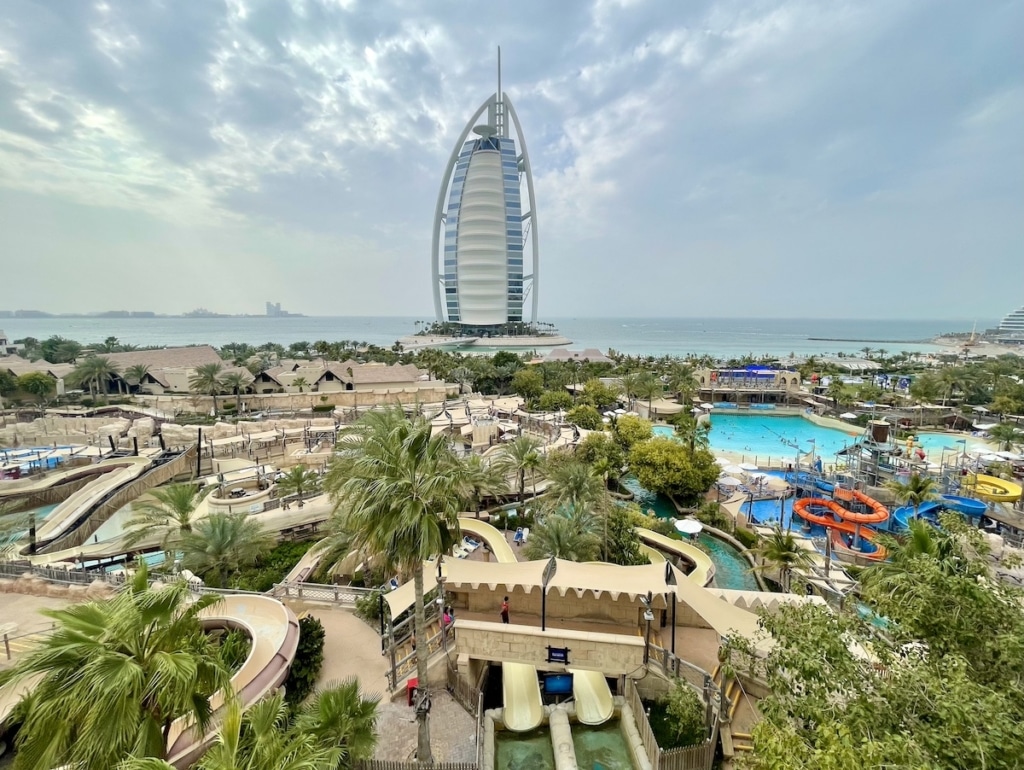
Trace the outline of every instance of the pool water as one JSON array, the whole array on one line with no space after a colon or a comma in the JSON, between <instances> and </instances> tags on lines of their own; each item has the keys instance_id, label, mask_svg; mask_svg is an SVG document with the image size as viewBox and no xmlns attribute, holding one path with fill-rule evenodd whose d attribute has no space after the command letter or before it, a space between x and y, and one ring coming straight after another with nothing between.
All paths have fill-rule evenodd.
<instances>
[{"instance_id":1,"label":"pool water","mask_svg":"<svg viewBox=\"0 0 1024 770\"><path fill-rule=\"evenodd\" d=\"M740 551L726 541L702 532L698 537L698 541L706 550L716 567L714 581L717 588L736 590L757 591L761 590L753 573L750 564Z\"/></svg>"},{"instance_id":2,"label":"pool water","mask_svg":"<svg viewBox=\"0 0 1024 770\"><path fill-rule=\"evenodd\" d=\"M634 770L629 749L622 734L620 723L616 720L597 726L585 726L577 724L571 725L573 742L578 768L599 768L606 770Z\"/></svg>"},{"instance_id":3,"label":"pool water","mask_svg":"<svg viewBox=\"0 0 1024 770\"><path fill-rule=\"evenodd\" d=\"M633 475L627 475L620 480L620 484L634 495L634 500L644 513L652 509L658 518L667 519L680 515L668 499L654 493L641 486L638 480Z\"/></svg>"},{"instance_id":4,"label":"pool water","mask_svg":"<svg viewBox=\"0 0 1024 770\"><path fill-rule=\"evenodd\" d=\"M517 733L506 730L495 731L495 770L551 770L555 767L553 750L549 729L545 726L526 733Z\"/></svg>"},{"instance_id":5,"label":"pool water","mask_svg":"<svg viewBox=\"0 0 1024 770\"><path fill-rule=\"evenodd\" d=\"M859 428L848 432L819 426L799 416L782 416L719 414L712 414L709 438L712 450L717 450L762 457L795 457L797 451L793 445L798 446L801 453L808 453L813 447L817 454L828 457L856 441L863 431Z\"/></svg>"}]
</instances>

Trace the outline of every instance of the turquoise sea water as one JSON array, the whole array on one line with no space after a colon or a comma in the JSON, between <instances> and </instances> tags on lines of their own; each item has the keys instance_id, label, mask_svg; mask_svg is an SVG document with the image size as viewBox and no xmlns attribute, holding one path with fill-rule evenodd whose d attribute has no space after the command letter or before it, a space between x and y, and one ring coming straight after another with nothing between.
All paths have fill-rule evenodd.
<instances>
[{"instance_id":1,"label":"turquoise sea water","mask_svg":"<svg viewBox=\"0 0 1024 770\"><path fill-rule=\"evenodd\" d=\"M970 332L974 320L875 320L700 318L547 318L579 349L589 347L645 355L713 355L727 358L766 354L781 356L833 353L856 353L866 346L897 351L925 352L937 349L926 341L945 332ZM253 316L216 318L2 318L0 322L10 338L64 336L86 343L99 342L111 336L135 345L182 345L206 343L218 346L239 341L255 345L271 342L285 345L299 341L351 339L386 346L415 331L415 322L426 317L308 317L274 318ZM978 329L998 325L996 320L978 319Z\"/></svg>"}]
</instances>

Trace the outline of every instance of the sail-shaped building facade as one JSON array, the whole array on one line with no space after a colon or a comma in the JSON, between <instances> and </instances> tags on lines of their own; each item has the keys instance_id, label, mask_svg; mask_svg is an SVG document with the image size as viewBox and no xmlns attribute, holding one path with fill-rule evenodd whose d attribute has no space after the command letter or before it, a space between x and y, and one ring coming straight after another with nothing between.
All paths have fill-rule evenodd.
<instances>
[{"instance_id":1,"label":"sail-shaped building facade","mask_svg":"<svg viewBox=\"0 0 1024 770\"><path fill-rule=\"evenodd\" d=\"M499 89L484 102L465 125L448 160L438 197L433 221L432 272L436 321L459 324L469 333L506 333L510 325L536 321L539 256L533 177L519 119L508 96L501 91L499 75Z\"/></svg>"}]
</instances>

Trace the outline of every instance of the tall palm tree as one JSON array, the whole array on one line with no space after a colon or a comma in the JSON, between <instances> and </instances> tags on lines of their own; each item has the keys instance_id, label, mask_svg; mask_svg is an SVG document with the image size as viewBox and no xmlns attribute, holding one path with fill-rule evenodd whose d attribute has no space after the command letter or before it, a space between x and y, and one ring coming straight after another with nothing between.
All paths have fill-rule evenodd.
<instances>
[{"instance_id":1,"label":"tall palm tree","mask_svg":"<svg viewBox=\"0 0 1024 770\"><path fill-rule=\"evenodd\" d=\"M628 372L620 377L619 381L623 392L626 396L628 409L632 411L642 378L642 372Z\"/></svg>"},{"instance_id":2,"label":"tall palm tree","mask_svg":"<svg viewBox=\"0 0 1024 770\"><path fill-rule=\"evenodd\" d=\"M138 364L127 368L124 373L124 378L129 387L133 387L138 388L144 378L149 371L149 365L145 364Z\"/></svg>"},{"instance_id":3,"label":"tall palm tree","mask_svg":"<svg viewBox=\"0 0 1024 770\"><path fill-rule=\"evenodd\" d=\"M466 487L464 494L470 506L479 519L481 502L484 497L498 497L508 494L510 489L506 475L499 468L485 460L482 456L473 454L464 459L464 478Z\"/></svg>"},{"instance_id":4,"label":"tall palm tree","mask_svg":"<svg viewBox=\"0 0 1024 770\"><path fill-rule=\"evenodd\" d=\"M668 388L671 393L675 394L678 400L682 403L686 403L691 400L698 387L698 383L692 367L686 364L674 364L671 368L668 374Z\"/></svg>"},{"instance_id":5,"label":"tall palm tree","mask_svg":"<svg viewBox=\"0 0 1024 770\"><path fill-rule=\"evenodd\" d=\"M661 379L652 372L644 372L638 381L636 388L637 396L648 400L648 410L647 419L653 419L653 400L662 396L664 392L664 385Z\"/></svg>"},{"instance_id":6,"label":"tall palm tree","mask_svg":"<svg viewBox=\"0 0 1024 770\"><path fill-rule=\"evenodd\" d=\"M914 509L914 519L918 518L920 505L924 503L938 498L936 480L913 473L905 484L895 480L887 482L885 486L893 492L899 502L904 505L912 505Z\"/></svg>"},{"instance_id":7,"label":"tall palm tree","mask_svg":"<svg viewBox=\"0 0 1024 770\"><path fill-rule=\"evenodd\" d=\"M557 462L547 473L548 487L544 497L546 509L553 511L583 511L595 514L602 513L610 506L611 500L605 479L590 465L576 460Z\"/></svg>"},{"instance_id":8,"label":"tall palm tree","mask_svg":"<svg viewBox=\"0 0 1024 770\"><path fill-rule=\"evenodd\" d=\"M526 548L526 556L530 559L538 559L554 557L579 562L592 561L597 557L601 543L593 530L593 517L567 513L549 513L533 527Z\"/></svg>"},{"instance_id":9,"label":"tall palm tree","mask_svg":"<svg viewBox=\"0 0 1024 770\"><path fill-rule=\"evenodd\" d=\"M217 395L223 391L223 384L221 380L222 364L218 363L212 363L197 366L188 380L190 389L197 394L212 396L213 402L213 410L217 412Z\"/></svg>"},{"instance_id":10,"label":"tall palm tree","mask_svg":"<svg viewBox=\"0 0 1024 770\"><path fill-rule=\"evenodd\" d=\"M303 393L305 388L309 388L309 383L307 379L303 376L299 376L292 381L292 385L298 389L300 394Z\"/></svg>"},{"instance_id":11,"label":"tall palm tree","mask_svg":"<svg viewBox=\"0 0 1024 770\"><path fill-rule=\"evenodd\" d=\"M192 602L186 584L177 583L157 589L149 587L144 564L126 589L109 600L84 603L57 610L42 610L55 622L55 629L0 676L0 686L41 676L22 705L24 720L17 738L17 766L29 768L73 767L77 770L107 770L126 757L165 757L171 724L179 717L190 718L204 731L211 719L209 698L216 690L229 687L230 675L204 638L197 614L220 599L210 594Z\"/></svg>"},{"instance_id":12,"label":"tall palm tree","mask_svg":"<svg viewBox=\"0 0 1024 770\"><path fill-rule=\"evenodd\" d=\"M284 476L276 482L279 491L285 495L295 495L298 499L298 507L302 509L304 505L303 496L308 493L316 491L320 488L321 482L320 476L314 471L302 465L298 465L291 468Z\"/></svg>"},{"instance_id":13,"label":"tall palm tree","mask_svg":"<svg viewBox=\"0 0 1024 770\"><path fill-rule=\"evenodd\" d=\"M221 388L225 391L234 395L237 400L241 394L247 391L254 378L249 374L244 373L240 371L230 371L223 374L220 378Z\"/></svg>"},{"instance_id":14,"label":"tall palm tree","mask_svg":"<svg viewBox=\"0 0 1024 770\"><path fill-rule=\"evenodd\" d=\"M682 412L671 419L677 437L684 442L692 453L698 448L707 449L710 445L710 431L712 426L710 422L699 420L692 415Z\"/></svg>"},{"instance_id":15,"label":"tall palm tree","mask_svg":"<svg viewBox=\"0 0 1024 770\"><path fill-rule=\"evenodd\" d=\"M273 546L273 539L263 531L258 521L243 514L215 513L195 523L191 530L180 537L177 546L183 554L182 566L198 574L208 581L212 576L218 587L224 587L231 572L236 571L241 567L253 564Z\"/></svg>"},{"instance_id":16,"label":"tall palm tree","mask_svg":"<svg viewBox=\"0 0 1024 770\"><path fill-rule=\"evenodd\" d=\"M989 429L988 433L990 437L998 442L1000 450L1013 451L1015 446L1024 444L1024 433L1014 425L1010 423L1001 423Z\"/></svg>"},{"instance_id":17,"label":"tall palm tree","mask_svg":"<svg viewBox=\"0 0 1024 770\"><path fill-rule=\"evenodd\" d=\"M170 485L152 490L149 494L153 501L144 501L132 507L134 516L125 523L124 547L130 548L142 541L159 534L161 547L166 552L172 550L184 534L192 531L196 509L205 495L196 485L188 483Z\"/></svg>"},{"instance_id":18,"label":"tall palm tree","mask_svg":"<svg viewBox=\"0 0 1024 770\"><path fill-rule=\"evenodd\" d=\"M797 567L809 567L813 565L814 561L812 554L800 546L796 538L791 532L783 530L776 525L769 536L763 538L753 552L762 559L763 564L755 569L765 571L773 568L778 570L782 587L787 593L790 589L790 581L792 570Z\"/></svg>"},{"instance_id":19,"label":"tall palm tree","mask_svg":"<svg viewBox=\"0 0 1024 770\"><path fill-rule=\"evenodd\" d=\"M89 388L90 394L94 396L99 393L106 394L109 381L120 373L119 367L105 357L90 355L79 362L69 377L72 384L85 385Z\"/></svg>"},{"instance_id":20,"label":"tall palm tree","mask_svg":"<svg viewBox=\"0 0 1024 770\"><path fill-rule=\"evenodd\" d=\"M430 423L421 417L407 418L399 408L369 412L338 441L340 449L332 461L325 486L334 499L345 529L351 534L353 545L412 575L414 586L414 633L422 640L428 639L424 600L423 562L449 550L459 538L458 515L463 502L465 468L442 433L432 437ZM417 758L421 762L432 761L426 710L417 708L419 727ZM427 681L427 654L417 655L417 675L422 683Z\"/></svg>"},{"instance_id":21,"label":"tall palm tree","mask_svg":"<svg viewBox=\"0 0 1024 770\"><path fill-rule=\"evenodd\" d=\"M497 468L507 475L514 475L517 481L517 498L520 502L524 500L527 473L532 474L542 465L542 456L539 451L541 446L540 441L530 436L523 435L517 437L503 446L501 452L494 461Z\"/></svg>"}]
</instances>

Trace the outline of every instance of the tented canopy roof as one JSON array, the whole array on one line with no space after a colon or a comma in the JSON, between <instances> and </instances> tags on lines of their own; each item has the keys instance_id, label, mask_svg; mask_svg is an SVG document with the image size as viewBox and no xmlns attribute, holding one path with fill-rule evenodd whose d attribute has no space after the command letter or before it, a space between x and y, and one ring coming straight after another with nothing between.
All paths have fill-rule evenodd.
<instances>
[{"instance_id":1,"label":"tented canopy roof","mask_svg":"<svg viewBox=\"0 0 1024 770\"><path fill-rule=\"evenodd\" d=\"M758 629L759 620L756 615L726 602L697 584L676 568L665 563L634 566L623 566L600 563L583 564L556 559L556 569L548 584L548 591L554 590L564 597L571 591L581 598L589 593L598 599L606 592L613 601L625 594L632 602L650 592L662 602L667 594L675 593L676 601L690 607L721 635L738 633L748 638L753 637ZM494 591L499 585L508 590L518 586L528 593L543 586L543 575L547 560L511 563L483 562L453 560L445 562L448 588L469 587L476 589L484 585ZM670 573L675 585L666 579Z\"/></svg>"}]
</instances>

